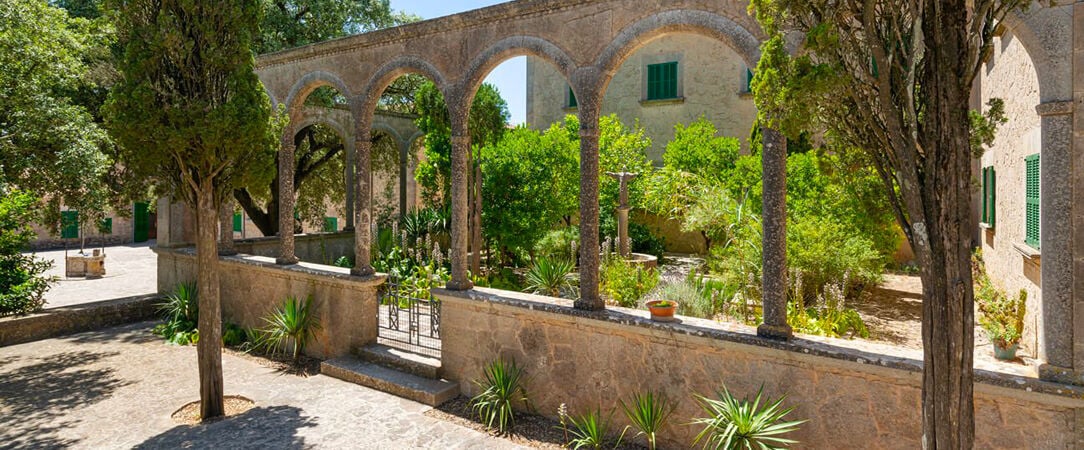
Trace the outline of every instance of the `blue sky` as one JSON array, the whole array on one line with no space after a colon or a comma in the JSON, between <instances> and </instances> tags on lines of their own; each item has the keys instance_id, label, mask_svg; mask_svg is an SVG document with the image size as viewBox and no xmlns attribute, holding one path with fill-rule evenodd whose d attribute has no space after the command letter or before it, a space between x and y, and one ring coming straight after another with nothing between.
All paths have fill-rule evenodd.
<instances>
[{"instance_id":1,"label":"blue sky","mask_svg":"<svg viewBox=\"0 0 1084 450\"><path fill-rule=\"evenodd\" d=\"M486 80L498 88L502 96L508 102L512 124L519 124L526 121L526 57L518 57L506 61L491 72ZM425 19L430 19L467 11L506 2L504 0L391 0L391 5L393 9L418 15Z\"/></svg>"}]
</instances>

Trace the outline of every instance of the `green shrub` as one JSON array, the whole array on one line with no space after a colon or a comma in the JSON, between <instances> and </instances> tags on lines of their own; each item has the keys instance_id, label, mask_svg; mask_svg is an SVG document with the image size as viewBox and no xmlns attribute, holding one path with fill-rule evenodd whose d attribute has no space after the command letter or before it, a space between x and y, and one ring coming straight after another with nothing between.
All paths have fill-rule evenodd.
<instances>
[{"instance_id":1,"label":"green shrub","mask_svg":"<svg viewBox=\"0 0 1084 450\"><path fill-rule=\"evenodd\" d=\"M236 324L228 322L224 324L222 335L223 345L230 347L238 347L248 342L249 331Z\"/></svg>"},{"instance_id":2,"label":"green shrub","mask_svg":"<svg viewBox=\"0 0 1084 450\"><path fill-rule=\"evenodd\" d=\"M342 256L335 260L333 265L337 267L346 268L353 268L354 265L352 260L346 256Z\"/></svg>"},{"instance_id":3,"label":"green shrub","mask_svg":"<svg viewBox=\"0 0 1084 450\"><path fill-rule=\"evenodd\" d=\"M562 422L572 425L571 429L565 426L566 434L570 433L572 437L566 445L572 448L577 449L586 448L599 450L610 443L609 435L612 423L613 409L607 417L602 417L600 408L577 417L569 416L562 418ZM624 435L624 430L613 443L613 448L619 447Z\"/></svg>"},{"instance_id":4,"label":"green shrub","mask_svg":"<svg viewBox=\"0 0 1084 450\"><path fill-rule=\"evenodd\" d=\"M560 297L564 296L575 297L576 275L573 271L575 267L571 260L566 257L538 257L528 270L525 276L527 287L527 292L554 297Z\"/></svg>"},{"instance_id":5,"label":"green shrub","mask_svg":"<svg viewBox=\"0 0 1084 450\"><path fill-rule=\"evenodd\" d=\"M579 227L573 226L549 231L535 244L534 251L536 257L558 257L569 258L574 261L577 257L578 243L580 238L579 233Z\"/></svg>"},{"instance_id":6,"label":"green shrub","mask_svg":"<svg viewBox=\"0 0 1084 450\"><path fill-rule=\"evenodd\" d=\"M486 366L483 371L483 379L473 381L482 392L471 399L470 403L473 410L478 413L480 419L486 427L497 430L501 434L511 431L515 424L514 409L514 404L526 404L529 399L524 385L524 371L513 361L506 361L502 359L497 359Z\"/></svg>"},{"instance_id":7,"label":"green shrub","mask_svg":"<svg viewBox=\"0 0 1084 450\"><path fill-rule=\"evenodd\" d=\"M22 253L26 245L35 236L29 225L33 218L36 199L31 195L17 191L7 192L0 185L0 317L33 313L40 310L46 302L44 295L56 278L43 276L53 266L52 262L39 259Z\"/></svg>"},{"instance_id":8,"label":"green shrub","mask_svg":"<svg viewBox=\"0 0 1084 450\"><path fill-rule=\"evenodd\" d=\"M980 313L979 323L991 341L1003 348L1008 348L1019 343L1022 337L1027 298L1027 291L1021 289L1017 296L1010 297L995 286L986 273L984 264L981 258L981 253L977 253L973 259L974 295L975 302Z\"/></svg>"},{"instance_id":9,"label":"green shrub","mask_svg":"<svg viewBox=\"0 0 1084 450\"><path fill-rule=\"evenodd\" d=\"M787 261L790 268L796 270L801 279L802 291L794 293L800 295L803 302L808 302L825 290L829 284L843 284L847 276L853 283L847 283L847 289L843 294L850 298L857 294L863 285L875 285L881 282L884 268L884 261L871 242L856 231L834 221L818 218L807 218L787 226Z\"/></svg>"},{"instance_id":10,"label":"green shrub","mask_svg":"<svg viewBox=\"0 0 1084 450\"><path fill-rule=\"evenodd\" d=\"M655 233L646 225L636 222L630 221L628 225L629 238L632 242L631 251L637 253L652 255L662 259L665 252L665 239ZM600 236L617 236L618 232L617 221L612 212L610 213L604 211L600 218Z\"/></svg>"},{"instance_id":11,"label":"green shrub","mask_svg":"<svg viewBox=\"0 0 1084 450\"><path fill-rule=\"evenodd\" d=\"M686 316L704 318L712 318L715 314L715 307L712 302L712 298L699 290L696 285L688 280L682 280L673 283L665 284L648 295L649 299L676 301L679 305L678 314Z\"/></svg>"},{"instance_id":12,"label":"green shrub","mask_svg":"<svg viewBox=\"0 0 1084 450\"><path fill-rule=\"evenodd\" d=\"M651 392L644 393L635 393L628 404L620 400L620 404L629 421L638 431L638 435L644 435L648 443L649 450L655 450L657 433L665 426L669 417L675 409L675 404L663 395Z\"/></svg>"},{"instance_id":13,"label":"green shrub","mask_svg":"<svg viewBox=\"0 0 1084 450\"><path fill-rule=\"evenodd\" d=\"M321 326L313 311L311 295L303 301L295 297L289 297L282 306L278 307L268 316L264 318L266 325L261 331L261 339L256 346L273 354L286 352L288 348L292 349L292 358L295 365L300 362L300 357L308 343L315 338L315 333Z\"/></svg>"},{"instance_id":14,"label":"green shrub","mask_svg":"<svg viewBox=\"0 0 1084 450\"><path fill-rule=\"evenodd\" d=\"M637 264L633 264L616 257L608 258L603 264L601 276L603 292L612 300L619 305L625 307L636 307L640 300L658 284L659 278L658 272L653 269L647 269Z\"/></svg>"},{"instance_id":15,"label":"green shrub","mask_svg":"<svg viewBox=\"0 0 1084 450\"><path fill-rule=\"evenodd\" d=\"M794 407L782 408L785 395L774 401L766 400L762 409L763 385L758 391L754 400L750 402L746 399L737 399L724 386L722 392L717 392L717 399L696 395L696 399L708 417L694 419L693 424L704 425L703 429L695 438L694 445L703 441L703 448L728 449L764 449L781 448L797 442L781 436L796 430L805 420L784 422L783 418L793 411Z\"/></svg>"},{"instance_id":16,"label":"green shrub","mask_svg":"<svg viewBox=\"0 0 1084 450\"><path fill-rule=\"evenodd\" d=\"M158 310L164 318L165 322L156 326L152 331L156 334L163 337L172 344L185 345L197 343L199 338L198 329L198 319L199 313L198 294L194 283L183 283L176 286L173 292L166 296L165 302L158 304Z\"/></svg>"}]
</instances>

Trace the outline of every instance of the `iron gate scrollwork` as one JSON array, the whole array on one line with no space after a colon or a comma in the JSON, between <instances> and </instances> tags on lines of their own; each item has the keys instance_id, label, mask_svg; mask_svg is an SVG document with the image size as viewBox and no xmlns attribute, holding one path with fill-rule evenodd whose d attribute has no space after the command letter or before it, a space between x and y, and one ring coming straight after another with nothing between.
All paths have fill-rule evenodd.
<instances>
[{"instance_id":1,"label":"iron gate scrollwork","mask_svg":"<svg viewBox=\"0 0 1084 450\"><path fill-rule=\"evenodd\" d=\"M411 352L439 358L441 349L440 334L440 324L441 314L440 301L434 298L426 291L415 291L405 288L396 280L390 278L380 296L379 343Z\"/></svg>"}]
</instances>

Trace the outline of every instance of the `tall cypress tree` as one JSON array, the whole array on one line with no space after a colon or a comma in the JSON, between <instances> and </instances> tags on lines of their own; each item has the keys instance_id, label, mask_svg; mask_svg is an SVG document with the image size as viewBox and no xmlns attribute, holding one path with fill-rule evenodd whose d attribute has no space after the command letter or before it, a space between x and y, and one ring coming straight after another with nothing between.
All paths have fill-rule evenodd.
<instances>
[{"instance_id":1,"label":"tall cypress tree","mask_svg":"<svg viewBox=\"0 0 1084 450\"><path fill-rule=\"evenodd\" d=\"M231 190L271 174L269 153L277 147L277 121L267 94L254 72L253 40L258 37L261 12L259 0L233 0L210 2L199 0L117 0L118 30L125 54L119 64L121 79L111 92L104 110L109 131L121 148L120 160L132 173L152 181L161 191L180 199L197 212L197 280L200 315L198 352L202 419L223 415L223 389L221 359L221 329L217 246L218 210Z\"/></svg>"}]
</instances>

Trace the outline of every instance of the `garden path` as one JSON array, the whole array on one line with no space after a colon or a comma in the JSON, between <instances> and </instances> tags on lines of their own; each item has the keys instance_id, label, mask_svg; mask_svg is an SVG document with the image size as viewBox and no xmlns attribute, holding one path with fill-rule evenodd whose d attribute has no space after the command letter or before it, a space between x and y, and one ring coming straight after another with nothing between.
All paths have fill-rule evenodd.
<instances>
[{"instance_id":1,"label":"garden path","mask_svg":"<svg viewBox=\"0 0 1084 450\"><path fill-rule=\"evenodd\" d=\"M54 250L39 252L34 256L55 262L53 266L45 275L58 277L58 281L45 293L46 309L153 293L157 292L157 257L150 248L156 243L152 240L144 243L113 246L105 247L105 260L106 274L103 278L90 280L83 278L65 278L65 250ZM78 249L67 251L74 254Z\"/></svg>"}]
</instances>

